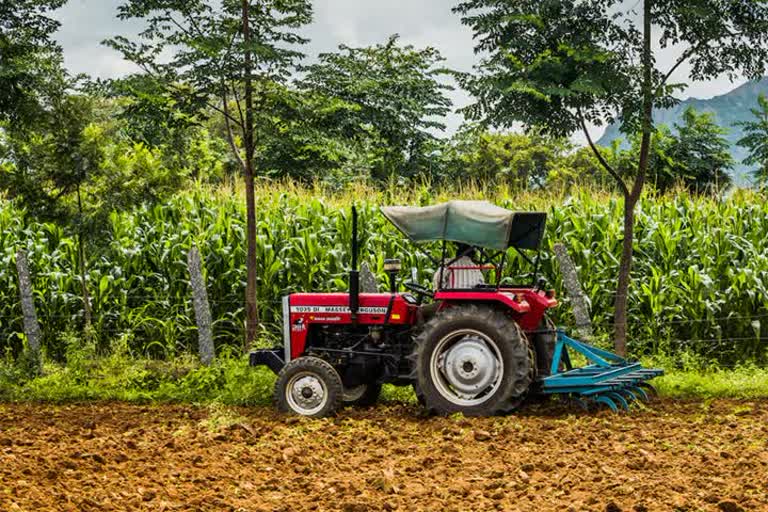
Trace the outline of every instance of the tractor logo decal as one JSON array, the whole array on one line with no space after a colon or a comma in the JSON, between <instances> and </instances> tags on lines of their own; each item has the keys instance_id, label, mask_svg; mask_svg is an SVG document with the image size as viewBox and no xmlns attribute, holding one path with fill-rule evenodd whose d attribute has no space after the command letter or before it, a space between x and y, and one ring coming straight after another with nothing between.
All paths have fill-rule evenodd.
<instances>
[{"instance_id":1,"label":"tractor logo decal","mask_svg":"<svg viewBox=\"0 0 768 512\"><path fill-rule=\"evenodd\" d=\"M292 332L301 332L305 330L306 326L303 319L299 318L293 323L292 328Z\"/></svg>"},{"instance_id":2,"label":"tractor logo decal","mask_svg":"<svg viewBox=\"0 0 768 512\"><path fill-rule=\"evenodd\" d=\"M350 314L351 312L348 306L291 306L290 311L292 313L312 313L325 314L329 313L346 314ZM361 314L386 314L387 310L387 307L361 307L358 312Z\"/></svg>"},{"instance_id":3,"label":"tractor logo decal","mask_svg":"<svg viewBox=\"0 0 768 512\"><path fill-rule=\"evenodd\" d=\"M338 322L342 321L342 317L338 316L335 316L331 317L311 317L311 319L320 322Z\"/></svg>"}]
</instances>

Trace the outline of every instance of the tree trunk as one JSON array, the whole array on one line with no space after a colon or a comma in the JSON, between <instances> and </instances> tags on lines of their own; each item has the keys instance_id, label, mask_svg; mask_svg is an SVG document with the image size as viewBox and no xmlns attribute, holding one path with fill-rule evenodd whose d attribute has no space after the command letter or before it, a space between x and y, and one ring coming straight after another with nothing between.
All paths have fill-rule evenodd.
<instances>
[{"instance_id":1,"label":"tree trunk","mask_svg":"<svg viewBox=\"0 0 768 512\"><path fill-rule=\"evenodd\" d=\"M627 325L628 291L630 281L633 251L634 210L636 202L632 202L631 197L625 197L624 210L624 234L620 264L617 289L614 304L614 345L616 353L621 356L626 356L627 350Z\"/></svg>"},{"instance_id":2,"label":"tree trunk","mask_svg":"<svg viewBox=\"0 0 768 512\"><path fill-rule=\"evenodd\" d=\"M624 235L618 282L615 300L614 327L614 341L616 353L624 357L627 352L627 303L633 255L634 213L636 205L641 196L647 173L651 142L653 103L653 62L651 38L652 32L651 8L652 0L644 0L643 33L644 37L642 61L643 68L642 89L643 98L642 113L642 136L637 176L630 193L625 192L624 217Z\"/></svg>"},{"instance_id":3,"label":"tree trunk","mask_svg":"<svg viewBox=\"0 0 768 512\"><path fill-rule=\"evenodd\" d=\"M246 213L247 253L246 267L247 271L246 298L246 331L245 348L248 349L253 343L257 337L259 321L257 298L257 278L255 197L254 188L254 140L252 64L252 53L250 47L249 0L242 0L242 23L244 47L244 78L245 122L243 133L243 141L245 149L245 169Z\"/></svg>"},{"instance_id":4,"label":"tree trunk","mask_svg":"<svg viewBox=\"0 0 768 512\"><path fill-rule=\"evenodd\" d=\"M256 269L257 265L256 250L256 228L255 199L253 175L251 160L248 160L246 164L245 182L246 194L246 203L247 259L246 263L247 273L246 298L246 349L252 345L256 338L258 333L259 317L257 299L257 276Z\"/></svg>"}]
</instances>

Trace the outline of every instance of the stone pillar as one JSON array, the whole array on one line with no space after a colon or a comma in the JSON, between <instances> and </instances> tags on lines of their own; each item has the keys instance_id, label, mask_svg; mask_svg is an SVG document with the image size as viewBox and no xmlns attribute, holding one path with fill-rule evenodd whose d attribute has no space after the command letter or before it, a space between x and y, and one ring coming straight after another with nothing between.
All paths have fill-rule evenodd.
<instances>
[{"instance_id":1,"label":"stone pillar","mask_svg":"<svg viewBox=\"0 0 768 512\"><path fill-rule=\"evenodd\" d=\"M563 244L559 243L554 245L554 251L559 263L563 277L563 281L567 292L570 298L575 319L577 331L579 335L587 339L591 338L593 333L590 314L589 301L584 293L580 283L574 262L569 255L566 246Z\"/></svg>"},{"instance_id":2,"label":"stone pillar","mask_svg":"<svg viewBox=\"0 0 768 512\"><path fill-rule=\"evenodd\" d=\"M193 303L198 331L199 345L199 354L201 361L204 365L210 365L213 361L215 357L215 350L212 332L212 320L205 283L202 271L202 262L200 253L197 247L193 246L188 253L188 267L190 275L190 283L193 295Z\"/></svg>"},{"instance_id":3,"label":"stone pillar","mask_svg":"<svg viewBox=\"0 0 768 512\"><path fill-rule=\"evenodd\" d=\"M41 332L36 312L34 301L32 284L26 251L19 249L16 254L16 264L18 275L20 296L23 318L23 325L28 347L38 366L41 364Z\"/></svg>"}]
</instances>

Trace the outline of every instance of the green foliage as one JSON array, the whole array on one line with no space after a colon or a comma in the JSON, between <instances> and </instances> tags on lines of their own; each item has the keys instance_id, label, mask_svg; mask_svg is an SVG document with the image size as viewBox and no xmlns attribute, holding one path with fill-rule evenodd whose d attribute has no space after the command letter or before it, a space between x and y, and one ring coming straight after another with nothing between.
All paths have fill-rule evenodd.
<instances>
[{"instance_id":1,"label":"green foliage","mask_svg":"<svg viewBox=\"0 0 768 512\"><path fill-rule=\"evenodd\" d=\"M351 177L365 175L364 171L373 164L367 161L366 147L376 135L351 119L361 107L336 98L328 97L316 92L304 91L275 83L261 89L262 107L272 115L259 117L257 130L260 135L254 161L260 175L271 178L290 178L306 183L325 178L331 173L340 173ZM212 116L210 123L213 133L224 141L228 136L224 116Z\"/></svg>"},{"instance_id":2,"label":"green foliage","mask_svg":"<svg viewBox=\"0 0 768 512\"><path fill-rule=\"evenodd\" d=\"M64 95L57 98L48 110L40 113L41 117L34 128L22 131L9 130L0 149L4 158L10 164L0 176L0 188L13 198L19 198L30 214L43 219L56 219L63 225L83 221L79 218L81 210L77 203L76 196L84 186L100 172L100 165L103 158L103 138L100 127L93 124L96 120L92 98L81 95Z\"/></svg>"},{"instance_id":3,"label":"green foliage","mask_svg":"<svg viewBox=\"0 0 768 512\"><path fill-rule=\"evenodd\" d=\"M535 130L527 134L496 132L489 132L477 126L468 126L459 131L448 144L441 155L442 165L440 171L444 177L454 181L469 180L476 180L483 183L491 182L504 184L522 190L533 188L539 188L551 183L562 183L575 173L567 169L571 163L572 144L564 139L551 138Z\"/></svg>"},{"instance_id":4,"label":"green foliage","mask_svg":"<svg viewBox=\"0 0 768 512\"><path fill-rule=\"evenodd\" d=\"M505 0L464 0L454 9L473 31L478 42L476 50L486 55L479 66L477 75L465 75L461 82L479 101L466 112L497 126L511 126L515 122L522 122L528 126L543 126L554 134L565 136L581 129L581 119L597 125L621 119L624 133L639 132L645 92L651 94L654 108L664 108L674 104L673 93L685 85L667 83L669 72L650 61L651 89L644 91L644 74L642 10L619 4L613 0L559 0L553 1L523 0L510 3ZM684 49L676 68L686 60L691 64L690 79L703 80L726 73L744 72L750 78L762 78L768 60L768 4L762 1L736 5L723 0L697 0L693 1L655 0L650 5L651 37L662 47L678 45Z\"/></svg>"},{"instance_id":5,"label":"green foliage","mask_svg":"<svg viewBox=\"0 0 768 512\"><path fill-rule=\"evenodd\" d=\"M724 135L728 132L716 124L711 113L699 113L692 107L688 107L683 114L681 123L675 125L673 130L663 125L656 127L652 137L648 170L649 180L659 192L665 193L680 184L693 193L716 193L728 189L731 184L730 172L733 168L734 162L730 154L730 146ZM613 154L607 157L622 175L630 176L635 172L640 153L641 137L639 134L630 138L631 148L622 152L616 144Z\"/></svg>"},{"instance_id":6,"label":"green foliage","mask_svg":"<svg viewBox=\"0 0 768 512\"><path fill-rule=\"evenodd\" d=\"M696 371L674 371L654 380L654 384L661 395L666 396L685 399L696 398L740 398L744 399L761 398L768 396L768 370L747 365L732 369Z\"/></svg>"},{"instance_id":7,"label":"green foliage","mask_svg":"<svg viewBox=\"0 0 768 512\"><path fill-rule=\"evenodd\" d=\"M757 181L762 185L768 184L768 99L764 94L760 94L758 98L758 108L750 110L756 120L738 123L743 128L745 135L737 144L746 148L750 151L749 155L744 161L744 165L757 165L758 167L754 175Z\"/></svg>"},{"instance_id":8,"label":"green foliage","mask_svg":"<svg viewBox=\"0 0 768 512\"><path fill-rule=\"evenodd\" d=\"M270 403L275 378L266 368L252 369L244 359L225 355L208 367L202 366L190 356L179 356L170 361L160 361L134 357L120 352L104 357L96 357L88 350L79 353L74 349L66 366L49 364L44 367L43 375L35 378L20 378L13 364L0 364L0 400L40 400L56 402L91 400L104 400L224 403L232 405L266 405ZM80 345L79 340L73 340L72 346Z\"/></svg>"},{"instance_id":9,"label":"green foliage","mask_svg":"<svg viewBox=\"0 0 768 512\"><path fill-rule=\"evenodd\" d=\"M124 57L142 67L146 75L135 76L119 84L130 91L134 98L125 114L136 119L138 132L145 138L152 140L164 140L215 111L224 116L234 156L239 160L241 148L245 153L247 162L252 159L261 135L274 137L274 133L253 133L256 128L265 131L275 113L267 107L275 84L286 80L294 63L303 56L294 46L307 42L296 31L311 20L312 8L308 0L262 0L258 2L248 1L249 13L244 17L243 3L238 0L226 0L214 4L201 0L179 2L174 0L127 0L119 9L120 19L137 19L146 22L146 28L135 41L121 35L104 42L121 53ZM244 26L247 22L252 28L246 41ZM172 57L166 60L163 51L172 49ZM237 128L237 133L229 134L233 126ZM257 116L261 122L253 123Z\"/></svg>"},{"instance_id":10,"label":"green foliage","mask_svg":"<svg viewBox=\"0 0 768 512\"><path fill-rule=\"evenodd\" d=\"M205 425L213 429L238 422L238 415L226 406L271 405L275 377L267 368L250 368L244 358L225 353L213 366L203 367L191 357L183 356L167 362L138 358L118 350L107 357L94 357L87 349L83 355L72 354L71 362L65 366L46 364L42 377L24 373L19 363L0 362L0 401L45 401L58 403L91 400L140 402L180 402L209 404L211 414ZM744 365L731 369L688 367L676 370L673 358L655 357L643 362L649 365L668 367L665 376L655 379L654 383L661 395L678 398L759 398L768 396L768 371L752 365ZM382 391L381 401L415 404L416 398L411 387L385 385ZM73 338L71 345L78 346L79 342Z\"/></svg>"},{"instance_id":11,"label":"green foliage","mask_svg":"<svg viewBox=\"0 0 768 512\"><path fill-rule=\"evenodd\" d=\"M119 120L122 134L132 141L142 143L150 147L163 147L171 150L179 156L188 145L190 137L194 136L196 130L204 119L200 118L204 104L200 97L180 85L169 89L159 80L145 74L135 74L125 77L91 85L90 89L94 94L114 99L118 107L115 117Z\"/></svg>"},{"instance_id":12,"label":"green foliage","mask_svg":"<svg viewBox=\"0 0 768 512\"><path fill-rule=\"evenodd\" d=\"M51 17L50 13L65 4L67 0L4 0L0 5L0 61L2 68L0 75L0 123L8 123L17 130L34 123L38 112L49 98L58 96L62 89L63 74L61 48L51 39L60 24Z\"/></svg>"},{"instance_id":13,"label":"green foliage","mask_svg":"<svg viewBox=\"0 0 768 512\"><path fill-rule=\"evenodd\" d=\"M705 192L726 190L730 185L731 181L729 172L733 169L734 162L730 154L728 141L724 137L727 131L716 124L711 113L698 113L691 107L684 112L681 124L675 126L677 134L665 152L672 163L672 167L666 174L680 179L691 192ZM665 187L661 187L662 192L668 188L669 184Z\"/></svg>"},{"instance_id":14,"label":"green foliage","mask_svg":"<svg viewBox=\"0 0 768 512\"><path fill-rule=\"evenodd\" d=\"M439 80L447 72L437 66L444 60L435 48L416 49L410 45L402 46L398 44L398 36L393 35L386 43L364 48L354 48L342 45L339 53L327 53L319 55L319 62L302 68L306 75L298 83L305 89L358 106L359 108L347 111L343 122L351 126L363 127L379 136L383 144L378 150L380 162L372 171L376 179L386 179L393 175L413 176L422 168L434 137L431 131L445 129L444 125L438 120L450 111L451 103L444 93L451 88Z\"/></svg>"}]
</instances>

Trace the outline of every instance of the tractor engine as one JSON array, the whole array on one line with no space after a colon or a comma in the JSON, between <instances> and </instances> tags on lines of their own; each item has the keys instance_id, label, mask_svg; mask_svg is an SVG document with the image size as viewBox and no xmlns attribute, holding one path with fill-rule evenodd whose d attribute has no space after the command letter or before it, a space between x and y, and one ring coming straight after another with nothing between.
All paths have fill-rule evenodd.
<instances>
[{"instance_id":1,"label":"tractor engine","mask_svg":"<svg viewBox=\"0 0 768 512\"><path fill-rule=\"evenodd\" d=\"M375 381L394 381L400 375L406 375L411 372L407 362L408 351L413 344L406 330L399 328L384 329L380 326L367 326L313 325L308 334L306 354L324 359L333 365L339 372L345 387L352 388Z\"/></svg>"}]
</instances>

